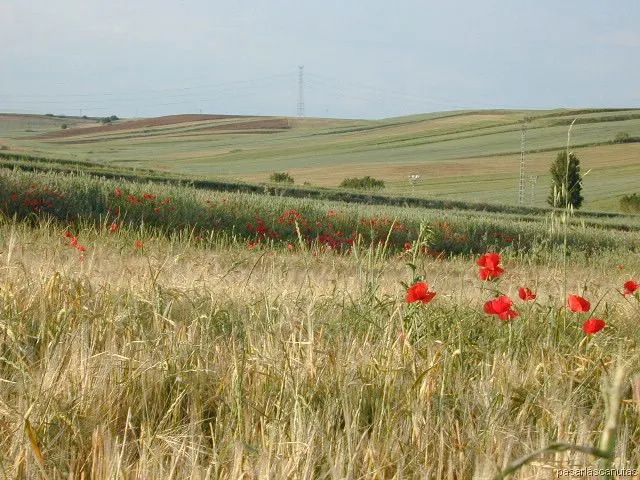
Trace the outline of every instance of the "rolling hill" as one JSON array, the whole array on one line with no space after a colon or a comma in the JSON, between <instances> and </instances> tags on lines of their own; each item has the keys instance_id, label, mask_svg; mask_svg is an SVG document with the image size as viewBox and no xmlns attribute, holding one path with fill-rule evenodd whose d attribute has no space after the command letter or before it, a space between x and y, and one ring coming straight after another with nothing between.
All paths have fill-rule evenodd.
<instances>
[{"instance_id":1,"label":"rolling hill","mask_svg":"<svg viewBox=\"0 0 640 480\"><path fill-rule=\"evenodd\" d=\"M93 118L0 114L0 148L7 152L29 154L67 160L81 160L103 165L136 167L190 175L200 178L265 182L272 171L287 171L300 183L335 188L344 177L370 175L386 181L385 193L516 205L519 175L521 123L526 116L526 203L543 207L549 190L548 170L557 150L566 148L568 127L576 119L569 142L580 158L584 178L585 210L617 210L619 196L637 191L637 179L640 172L640 143L633 142L640 137L640 109L582 109L578 110L495 110L443 112L373 121L340 119L270 117L223 115L178 115L145 119L119 120L106 125ZM613 142L616 135L625 132L632 141L619 144ZM410 173L421 178L412 186L408 180Z\"/></svg>"}]
</instances>

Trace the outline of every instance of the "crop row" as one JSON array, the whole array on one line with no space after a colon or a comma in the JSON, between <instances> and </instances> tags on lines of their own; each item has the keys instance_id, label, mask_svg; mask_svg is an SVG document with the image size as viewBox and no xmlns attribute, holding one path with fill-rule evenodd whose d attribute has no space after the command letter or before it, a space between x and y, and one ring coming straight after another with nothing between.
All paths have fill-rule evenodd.
<instances>
[{"instance_id":1,"label":"crop row","mask_svg":"<svg viewBox=\"0 0 640 480\"><path fill-rule=\"evenodd\" d=\"M328 250L347 252L355 242L376 245L384 245L392 251L403 251L419 240L421 229L429 232L429 241L420 247L423 252L436 256L480 252L491 249L533 253L553 251L562 242L560 216L509 218L503 216L437 209L360 205L318 200L236 192L212 192L184 186L101 178L89 175L35 172L0 169L0 212L23 219L48 217L69 226L82 222L134 227L142 225L164 233L187 228L197 236L209 237L221 233L230 234L251 248L269 243L280 244L293 248L314 244ZM577 221L569 228L567 240L570 248L589 255L604 250L640 251L640 240L636 232L615 231L591 227Z\"/></svg>"}]
</instances>

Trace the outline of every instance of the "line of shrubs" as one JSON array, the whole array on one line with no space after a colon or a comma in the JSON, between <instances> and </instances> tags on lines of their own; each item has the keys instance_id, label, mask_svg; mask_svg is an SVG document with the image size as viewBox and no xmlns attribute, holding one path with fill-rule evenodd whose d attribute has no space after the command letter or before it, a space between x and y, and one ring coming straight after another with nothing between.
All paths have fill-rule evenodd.
<instances>
[{"instance_id":1,"label":"line of shrubs","mask_svg":"<svg viewBox=\"0 0 640 480\"><path fill-rule=\"evenodd\" d=\"M346 178L341 182L340 187L343 188L347 188L363 190L378 190L383 189L385 185L383 180L376 179L369 176L366 176L361 178Z\"/></svg>"},{"instance_id":2,"label":"line of shrubs","mask_svg":"<svg viewBox=\"0 0 640 480\"><path fill-rule=\"evenodd\" d=\"M377 179L370 176L366 176L361 178L345 178L338 187L343 188L361 190L379 190L384 188L385 184L383 180ZM269 180L274 183L293 184L295 179L288 173L284 172L275 172L270 175Z\"/></svg>"},{"instance_id":3,"label":"line of shrubs","mask_svg":"<svg viewBox=\"0 0 640 480\"><path fill-rule=\"evenodd\" d=\"M631 143L640 142L640 137L633 137L628 134L630 133L624 132L619 132L615 137L613 141L613 143L617 144L626 143Z\"/></svg>"}]
</instances>

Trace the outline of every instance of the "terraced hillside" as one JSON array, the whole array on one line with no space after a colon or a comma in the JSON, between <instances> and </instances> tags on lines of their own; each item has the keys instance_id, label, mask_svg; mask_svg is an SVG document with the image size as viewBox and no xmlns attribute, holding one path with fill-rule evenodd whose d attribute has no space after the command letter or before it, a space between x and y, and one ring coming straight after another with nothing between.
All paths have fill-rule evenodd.
<instances>
[{"instance_id":1,"label":"terraced hillside","mask_svg":"<svg viewBox=\"0 0 640 480\"><path fill-rule=\"evenodd\" d=\"M385 193L440 198L513 204L517 202L522 118L526 117L527 183L526 202L533 205L543 206L549 189L548 170L557 150L566 147L568 126L576 119L571 135L571 145L581 159L583 172L590 171L584 178L585 210L617 210L619 196L635 192L640 168L640 144L632 141L640 137L640 109L576 110L523 111L505 110L446 112L373 121L215 115L187 115L119 121L104 126L95 119L65 117L0 115L0 147L9 152L25 152L43 156L188 174L203 178L265 182L272 171L288 171L298 183L306 182L314 186L335 187L346 177L369 175L386 180ZM613 142L619 133L626 133L631 141L619 144ZM410 174L421 175L415 186L407 180Z\"/></svg>"}]
</instances>

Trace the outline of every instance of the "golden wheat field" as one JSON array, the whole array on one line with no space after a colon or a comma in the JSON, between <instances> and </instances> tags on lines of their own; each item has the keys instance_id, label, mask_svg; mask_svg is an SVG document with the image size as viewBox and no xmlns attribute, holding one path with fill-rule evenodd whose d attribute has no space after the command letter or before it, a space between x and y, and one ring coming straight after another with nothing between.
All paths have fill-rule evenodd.
<instances>
[{"instance_id":1,"label":"golden wheat field","mask_svg":"<svg viewBox=\"0 0 640 480\"><path fill-rule=\"evenodd\" d=\"M606 318L606 329L588 336L582 330L586 315L562 309L564 275L561 263L533 264L519 257L502 257L504 272L495 282L482 282L474 258L437 259L407 254L389 256L372 249L355 250L348 256L306 250L270 249L248 250L244 244L202 248L195 239L144 238L141 246L134 246L135 230L110 236L99 230L79 231L86 251L71 248L62 228L46 222L34 227L5 218L0 225L0 315L2 334L0 421L2 455L0 470L5 478L491 478L516 459L559 441L583 448L544 452L520 469L514 478L551 478L555 469L599 465L585 449L599 449L612 406L620 409L614 420L614 466L631 468L639 463L640 378L638 374L637 325L640 309L637 295L623 295L622 284L638 271L638 255L623 259L607 256L567 269L568 290L592 300L596 316ZM520 316L505 322L483 312L483 303L499 292L512 297ZM413 282L409 260L437 295L428 303L406 301L406 289L400 282ZM538 294L534 302L518 300L518 287L527 286Z\"/></svg>"}]
</instances>

